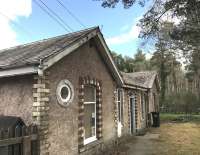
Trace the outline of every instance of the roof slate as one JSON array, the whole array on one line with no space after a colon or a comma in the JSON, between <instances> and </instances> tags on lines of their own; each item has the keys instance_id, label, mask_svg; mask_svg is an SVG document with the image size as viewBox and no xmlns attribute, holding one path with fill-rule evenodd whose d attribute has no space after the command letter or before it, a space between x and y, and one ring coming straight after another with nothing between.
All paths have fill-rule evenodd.
<instances>
[{"instance_id":1,"label":"roof slate","mask_svg":"<svg viewBox=\"0 0 200 155\"><path fill-rule=\"evenodd\" d=\"M142 71L144 72L139 72L129 73L121 72L121 74L125 84L129 85L138 86L144 88L152 88L153 84L154 81L157 75L157 72L155 71Z\"/></svg>"},{"instance_id":2,"label":"roof slate","mask_svg":"<svg viewBox=\"0 0 200 155\"><path fill-rule=\"evenodd\" d=\"M74 42L82 38L93 31L98 29L98 27L94 27L92 28L91 28L76 32L67 34L65 35L59 36L52 38L42 40L27 44L21 45L14 47L2 50L0 50L0 69L3 69L12 68L30 65L39 64L41 60L43 60L48 57L63 51L63 49L64 49Z\"/></svg>"}]
</instances>

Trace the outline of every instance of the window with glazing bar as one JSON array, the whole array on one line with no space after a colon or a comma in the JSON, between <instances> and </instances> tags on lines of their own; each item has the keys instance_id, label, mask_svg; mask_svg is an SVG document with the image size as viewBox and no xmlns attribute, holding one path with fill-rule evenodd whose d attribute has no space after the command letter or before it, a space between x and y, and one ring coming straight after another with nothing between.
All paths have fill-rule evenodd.
<instances>
[{"instance_id":1,"label":"window with glazing bar","mask_svg":"<svg viewBox=\"0 0 200 155\"><path fill-rule=\"evenodd\" d=\"M91 142L96 140L97 139L96 134L96 102L96 88L94 86L86 85L84 87L84 144L87 144Z\"/></svg>"}]
</instances>

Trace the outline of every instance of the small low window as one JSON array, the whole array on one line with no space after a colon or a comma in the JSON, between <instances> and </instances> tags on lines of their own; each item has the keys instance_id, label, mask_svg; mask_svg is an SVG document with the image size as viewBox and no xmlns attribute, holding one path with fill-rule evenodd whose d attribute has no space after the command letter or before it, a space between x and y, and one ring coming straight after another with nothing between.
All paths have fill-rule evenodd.
<instances>
[{"instance_id":1,"label":"small low window","mask_svg":"<svg viewBox=\"0 0 200 155\"><path fill-rule=\"evenodd\" d=\"M72 102L74 95L74 90L72 85L70 81L66 80L61 80L63 81L60 81L57 87L57 99L59 104L63 106L67 106L70 102Z\"/></svg>"}]
</instances>

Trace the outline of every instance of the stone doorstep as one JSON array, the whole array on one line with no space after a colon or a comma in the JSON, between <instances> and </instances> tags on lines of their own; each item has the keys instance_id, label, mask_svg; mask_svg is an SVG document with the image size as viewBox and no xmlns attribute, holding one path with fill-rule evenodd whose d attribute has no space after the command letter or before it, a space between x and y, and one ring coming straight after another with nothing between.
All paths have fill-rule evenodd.
<instances>
[{"instance_id":1,"label":"stone doorstep","mask_svg":"<svg viewBox=\"0 0 200 155\"><path fill-rule=\"evenodd\" d=\"M136 136L143 136L147 133L148 129L144 128L142 129L137 129Z\"/></svg>"}]
</instances>

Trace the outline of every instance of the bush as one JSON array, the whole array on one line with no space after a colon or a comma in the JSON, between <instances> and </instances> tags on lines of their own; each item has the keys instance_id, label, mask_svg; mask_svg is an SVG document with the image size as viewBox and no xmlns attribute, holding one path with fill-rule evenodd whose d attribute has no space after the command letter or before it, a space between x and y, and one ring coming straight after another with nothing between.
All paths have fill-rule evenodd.
<instances>
[{"instance_id":1,"label":"bush","mask_svg":"<svg viewBox=\"0 0 200 155\"><path fill-rule=\"evenodd\" d=\"M175 93L167 96L165 101L164 102L164 108L161 109L162 112L179 113L193 114L193 113L197 114L200 113L200 101L198 97L194 94L190 92L182 92L180 93Z\"/></svg>"}]
</instances>

